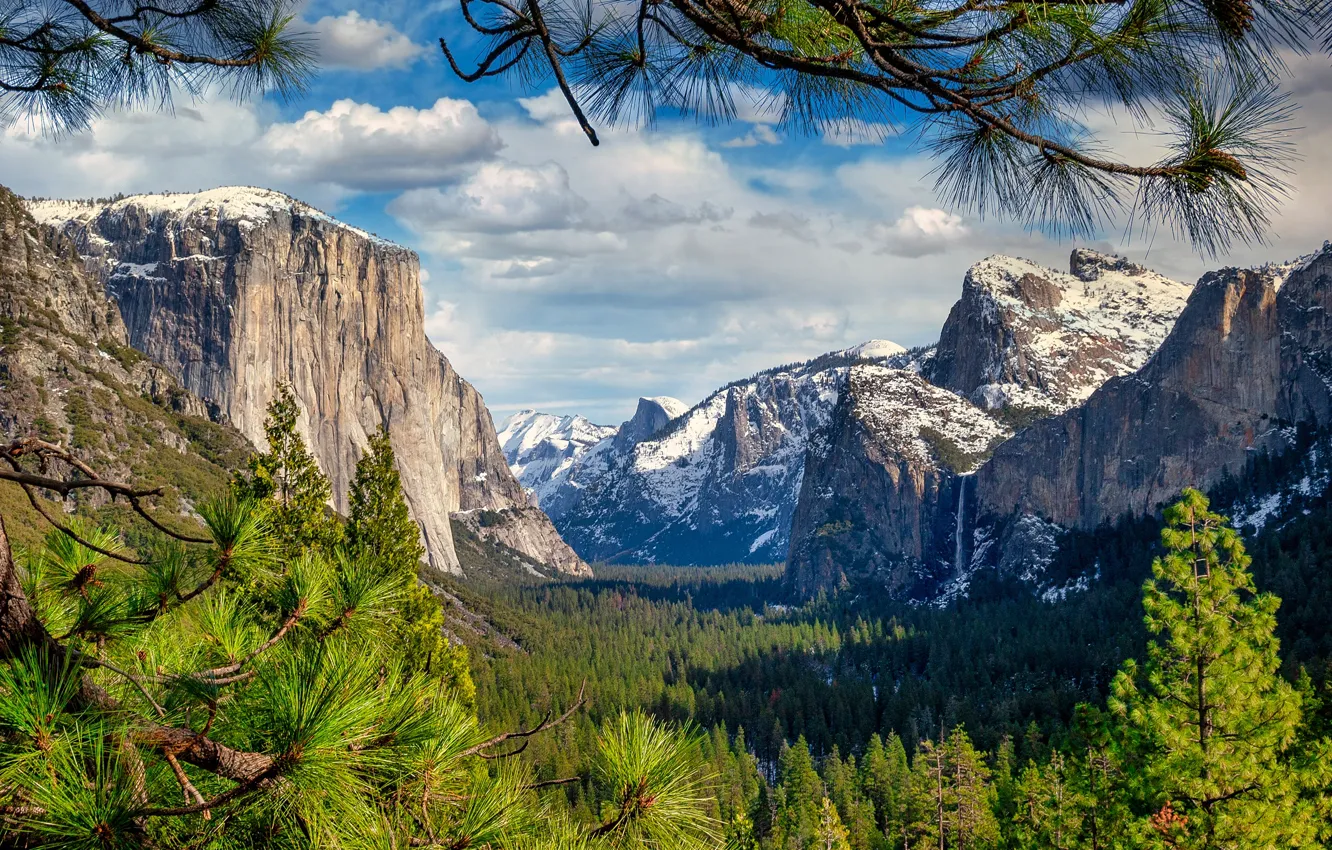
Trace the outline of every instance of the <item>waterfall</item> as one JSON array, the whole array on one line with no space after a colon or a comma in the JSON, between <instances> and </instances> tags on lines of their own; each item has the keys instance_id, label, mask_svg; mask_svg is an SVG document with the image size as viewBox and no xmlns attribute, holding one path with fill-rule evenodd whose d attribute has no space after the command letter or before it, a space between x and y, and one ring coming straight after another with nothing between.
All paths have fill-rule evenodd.
<instances>
[{"instance_id":1,"label":"waterfall","mask_svg":"<svg viewBox=\"0 0 1332 850\"><path fill-rule=\"evenodd\" d=\"M955 575L960 578L964 573L964 565L963 561L965 553L964 540L964 525L965 499L967 476L959 476L959 494L956 515L955 542Z\"/></svg>"}]
</instances>

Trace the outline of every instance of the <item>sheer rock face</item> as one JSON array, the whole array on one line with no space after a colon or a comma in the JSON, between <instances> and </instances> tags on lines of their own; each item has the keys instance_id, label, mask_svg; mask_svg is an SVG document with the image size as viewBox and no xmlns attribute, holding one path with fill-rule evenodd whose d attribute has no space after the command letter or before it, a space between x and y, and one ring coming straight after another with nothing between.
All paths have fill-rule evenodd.
<instances>
[{"instance_id":1,"label":"sheer rock face","mask_svg":"<svg viewBox=\"0 0 1332 850\"><path fill-rule=\"evenodd\" d=\"M1068 274L1016 258L995 255L974 265L965 276L962 294L943 327L936 354L925 373L931 381L990 409L1023 408L1033 414L1061 412L1081 402L1110 377L1135 371L1143 365L1169 333L1190 292L1190 287L1118 258L1083 249L1073 250Z\"/></svg>"},{"instance_id":2,"label":"sheer rock face","mask_svg":"<svg viewBox=\"0 0 1332 850\"><path fill-rule=\"evenodd\" d=\"M793 524L787 575L797 589L808 594L820 587L835 587L849 578L870 579L893 594L918 599L935 599L949 591L964 566L958 562L957 534L964 528L955 520L966 499L968 475L990 450L1011 433L989 414L953 392L932 385L913 371L873 366L851 367L828 428L813 437Z\"/></svg>"},{"instance_id":3,"label":"sheer rock face","mask_svg":"<svg viewBox=\"0 0 1332 850\"><path fill-rule=\"evenodd\" d=\"M257 189L227 188L191 195L140 195L105 204L39 202L29 205L37 219L73 240L118 306L132 346L161 363L249 439L262 445L264 412L279 382L289 382L303 410L300 428L333 486L335 507L344 512L355 463L371 432L384 424L390 429L408 503L422 531L431 566L446 573L459 571L449 521L451 512L526 506L526 495L507 467L483 399L427 341L416 254L342 224L282 194ZM525 511L517 522L542 526L523 538L538 542L525 555L579 572L587 569L552 531L543 513Z\"/></svg>"},{"instance_id":4,"label":"sheer rock face","mask_svg":"<svg viewBox=\"0 0 1332 850\"><path fill-rule=\"evenodd\" d=\"M131 480L146 489L162 486L165 494L150 501L156 510L189 514L193 502L226 484L230 465L252 449L240 434L208 421L205 403L180 386L163 367L129 348L127 329L96 276L87 274L73 242L62 234L42 231L18 197L0 186L0 440L35 437L65 445L109 480ZM30 544L48 527L16 510L4 517L15 540ZM108 499L101 491L87 488L70 496L73 502L98 506ZM23 499L15 485L3 484L6 498Z\"/></svg>"},{"instance_id":5,"label":"sheer rock face","mask_svg":"<svg viewBox=\"0 0 1332 850\"><path fill-rule=\"evenodd\" d=\"M1150 360L1184 308L1190 288L1116 257L1079 249L1072 254L1069 272L1059 272L1016 257L992 256L971 267L964 281L962 294L947 318L937 347L920 362L920 375L856 367L851 370L828 429L813 437L791 535L787 578L804 591L835 585L848 578L869 579L905 598L940 603L966 591L977 552L977 492L991 452L1004 452L1024 425L1077 407L1108 380L1134 372ZM1025 485L1025 463L1017 459L1003 479L1015 488ZM1042 448L1030 448L1029 463L1040 464Z\"/></svg>"},{"instance_id":6,"label":"sheer rock face","mask_svg":"<svg viewBox=\"0 0 1332 850\"><path fill-rule=\"evenodd\" d=\"M1171 333L1154 358L1139 372L1108 381L1081 406L1035 424L1000 447L977 475L978 510L993 517L1030 515L1069 528L1090 529L1125 515L1140 516L1152 513L1186 487L1208 488L1228 472L1240 472L1254 450L1284 451L1291 426L1305 421L1324 426L1332 416L1329 309L1332 305L1332 250L1326 250L1297 264L1251 269L1226 269L1203 276Z\"/></svg>"}]
</instances>

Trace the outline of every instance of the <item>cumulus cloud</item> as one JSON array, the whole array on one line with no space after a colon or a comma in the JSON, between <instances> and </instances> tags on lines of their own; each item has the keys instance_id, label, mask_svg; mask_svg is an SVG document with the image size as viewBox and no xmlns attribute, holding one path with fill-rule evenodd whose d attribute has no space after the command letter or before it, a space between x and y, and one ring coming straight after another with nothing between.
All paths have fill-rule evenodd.
<instances>
[{"instance_id":1,"label":"cumulus cloud","mask_svg":"<svg viewBox=\"0 0 1332 850\"><path fill-rule=\"evenodd\" d=\"M587 202L570 188L568 173L554 161L533 166L497 161L484 164L457 186L443 190L437 188L413 190L405 193L389 205L390 213L416 225L419 230L445 228L480 233L496 233L568 229L578 227Z\"/></svg>"},{"instance_id":2,"label":"cumulus cloud","mask_svg":"<svg viewBox=\"0 0 1332 850\"><path fill-rule=\"evenodd\" d=\"M908 208L890 227L876 226L870 230L871 238L883 243L879 253L888 253L907 258L917 258L946 251L968 235L969 231L960 216L941 209L914 206Z\"/></svg>"},{"instance_id":3,"label":"cumulus cloud","mask_svg":"<svg viewBox=\"0 0 1332 850\"><path fill-rule=\"evenodd\" d=\"M318 41L320 65L327 68L368 71L388 67L401 68L409 66L421 56L425 49L400 32L391 24L363 17L354 9L338 17L328 16L321 18L311 26Z\"/></svg>"},{"instance_id":4,"label":"cumulus cloud","mask_svg":"<svg viewBox=\"0 0 1332 850\"><path fill-rule=\"evenodd\" d=\"M666 122L653 133L605 129L598 149L587 144L558 91L519 100L522 113L498 109L482 118L468 103L445 98L431 106L389 109L355 101L323 102L304 116L281 115L273 103L191 102L174 116L110 114L86 134L56 142L9 127L0 138L0 173L22 194L81 196L242 183L272 186L326 208L359 192L398 192L388 210L425 263L431 334L498 413L528 405L584 413L610 423L625 418L639 394L669 394L692 401L740 375L878 337L909 345L933 341L970 263L991 252L1017 253L1055 266L1067 262L1069 244L1050 242L1008 223L970 220L935 197L927 157L860 145L834 157L817 141L789 139L790 155L731 155L713 135L688 123ZM1296 70L1295 85L1307 93L1296 141L1303 155L1294 196L1275 223L1278 245L1238 251L1224 262L1247 263L1299 254L1321 244L1332 216L1332 89L1321 66ZM1112 248L1177 277L1191 279L1211 265L1162 233L1149 253L1109 232ZM750 109L740 96L740 134L776 132L782 106ZM343 208L352 223L385 233L378 200L364 199ZM1150 156L1151 134L1129 135L1108 142L1134 156Z\"/></svg>"},{"instance_id":5,"label":"cumulus cloud","mask_svg":"<svg viewBox=\"0 0 1332 850\"><path fill-rule=\"evenodd\" d=\"M275 173L304 182L329 182L357 190L380 191L435 185L459 175L461 167L492 157L504 146L498 133L468 101L440 97L428 110L399 106L383 111L372 105L345 99L334 102L326 111L310 111L295 122L271 125L258 144L268 154Z\"/></svg>"}]
</instances>

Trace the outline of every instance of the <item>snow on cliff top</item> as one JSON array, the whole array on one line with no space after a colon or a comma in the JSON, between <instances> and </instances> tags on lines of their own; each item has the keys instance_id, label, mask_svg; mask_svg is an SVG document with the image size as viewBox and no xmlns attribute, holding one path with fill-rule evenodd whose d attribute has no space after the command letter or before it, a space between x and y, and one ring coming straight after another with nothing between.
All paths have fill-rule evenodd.
<instances>
[{"instance_id":1,"label":"snow on cliff top","mask_svg":"<svg viewBox=\"0 0 1332 850\"><path fill-rule=\"evenodd\" d=\"M1016 336L1030 367L1035 367L1049 383L1044 392L1035 388L996 384L983 389L982 396L1006 397L1011 402L1051 403L1059 410L1082 402L1109 377L1130 373L1142 367L1159 348L1185 306L1193 287L1119 258L1087 250L1074 251L1071 273L1056 271L1025 259L996 254L977 263L967 272L967 284L984 290L992 300L992 306L1022 326Z\"/></svg>"},{"instance_id":2,"label":"snow on cliff top","mask_svg":"<svg viewBox=\"0 0 1332 850\"><path fill-rule=\"evenodd\" d=\"M675 419L690 409L690 405L676 398L667 396L657 396L655 397L644 397L644 400L655 404L661 408L670 419Z\"/></svg>"},{"instance_id":3,"label":"snow on cliff top","mask_svg":"<svg viewBox=\"0 0 1332 850\"><path fill-rule=\"evenodd\" d=\"M968 473L980 464L994 446L1012 434L992 416L964 398L948 390L934 386L913 371L872 365L858 365L851 368L848 380L848 392L853 402L852 412L876 438L905 458L925 467L954 464L956 472Z\"/></svg>"},{"instance_id":4,"label":"snow on cliff top","mask_svg":"<svg viewBox=\"0 0 1332 850\"><path fill-rule=\"evenodd\" d=\"M194 193L169 192L133 195L106 203L72 200L29 200L25 202L30 213L39 224L58 225L71 221L87 223L105 212L114 215L132 207L144 210L153 216L165 214L183 218L194 213L215 213L219 219L254 224L266 221L278 212L293 212L323 221L372 242L388 247L402 247L332 217L303 202L277 191L250 186L225 186Z\"/></svg>"}]
</instances>

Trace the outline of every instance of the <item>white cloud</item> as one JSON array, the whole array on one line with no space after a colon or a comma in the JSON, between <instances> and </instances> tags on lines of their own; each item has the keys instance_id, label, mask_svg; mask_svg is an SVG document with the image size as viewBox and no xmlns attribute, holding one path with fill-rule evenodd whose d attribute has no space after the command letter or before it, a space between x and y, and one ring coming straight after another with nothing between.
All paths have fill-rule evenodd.
<instances>
[{"instance_id":1,"label":"white cloud","mask_svg":"<svg viewBox=\"0 0 1332 850\"><path fill-rule=\"evenodd\" d=\"M779 134L768 124L758 124L751 127L747 134L724 142L722 146L728 148L741 148L754 147L762 145L780 145L782 140Z\"/></svg>"},{"instance_id":2,"label":"white cloud","mask_svg":"<svg viewBox=\"0 0 1332 850\"><path fill-rule=\"evenodd\" d=\"M409 66L423 54L425 48L415 43L391 24L363 17L353 9L338 17L327 16L320 19L311 26L318 41L320 63L323 67L337 69L372 70L391 67L400 68Z\"/></svg>"},{"instance_id":3,"label":"white cloud","mask_svg":"<svg viewBox=\"0 0 1332 850\"><path fill-rule=\"evenodd\" d=\"M449 229L475 233L499 233L569 229L578 227L587 202L570 188L568 173L559 165L551 161L534 167L503 161L484 163L459 185L443 190L437 188L412 190L394 200L388 208L392 214L413 223L418 229Z\"/></svg>"},{"instance_id":4,"label":"white cloud","mask_svg":"<svg viewBox=\"0 0 1332 850\"><path fill-rule=\"evenodd\" d=\"M690 401L740 375L877 337L915 345L933 340L970 264L990 252L1016 253L1057 266L1066 262L1070 245L1045 241L1009 223L976 221L946 207L933 193L929 158L862 146L832 158L820 144L791 139L788 149L735 157L691 124L667 122L655 132L604 131L599 149L588 145L558 91L520 100L525 115L484 121L466 101L444 99L427 108L383 108L347 100L292 119L267 102L246 106L215 100L189 104L175 116L113 115L98 122L90 133L56 142L9 128L0 139L0 174L23 194L80 196L241 183L272 186L327 208L356 191L402 190L390 208L428 269L427 304L445 299L431 318L431 334L497 411L532 405L619 422L640 394L670 394ZM1178 277L1192 279L1206 267L1294 256L1332 236L1332 71L1307 64L1294 80L1307 93L1297 142L1303 154L1295 195L1274 223L1278 244L1239 251L1223 261L1204 261L1162 233L1153 244L1124 244L1111 232L1111 247ZM1156 137L1122 132L1108 142L1131 156L1150 156ZM744 132L777 129L771 108L743 112Z\"/></svg>"},{"instance_id":5,"label":"white cloud","mask_svg":"<svg viewBox=\"0 0 1332 850\"><path fill-rule=\"evenodd\" d=\"M872 227L869 234L871 239L882 243L881 252L909 258L916 258L943 252L970 234L961 217L942 209L913 206L906 209L893 225L887 227L879 226Z\"/></svg>"},{"instance_id":6,"label":"white cloud","mask_svg":"<svg viewBox=\"0 0 1332 850\"><path fill-rule=\"evenodd\" d=\"M457 176L461 167L492 157L504 146L498 133L468 101L440 97L428 110L399 105L386 111L348 99L338 100L323 112L311 111L295 122L271 125L258 144L270 157L274 173L303 182L326 182L358 190L381 191L435 185Z\"/></svg>"}]
</instances>

